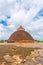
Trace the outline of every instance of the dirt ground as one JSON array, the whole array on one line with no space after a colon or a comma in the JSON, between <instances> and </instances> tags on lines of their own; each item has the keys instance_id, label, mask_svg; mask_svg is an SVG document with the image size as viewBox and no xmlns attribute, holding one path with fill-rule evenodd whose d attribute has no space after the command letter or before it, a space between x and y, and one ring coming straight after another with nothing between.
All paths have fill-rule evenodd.
<instances>
[{"instance_id":1,"label":"dirt ground","mask_svg":"<svg viewBox=\"0 0 43 65\"><path fill-rule=\"evenodd\" d=\"M11 55L9 56L18 55L22 55L23 57L28 56L30 55L32 51L43 48L43 43L30 43L24 44L26 43L22 44L24 43L0 43L0 64L1 62L5 62L5 61L3 57L6 55Z\"/></svg>"},{"instance_id":2,"label":"dirt ground","mask_svg":"<svg viewBox=\"0 0 43 65\"><path fill-rule=\"evenodd\" d=\"M2 59L3 59L3 57L4 55L9 54L11 56L15 54L15 55L18 55L19 54L19 55L23 55L23 56L30 55L31 51L33 51L34 49L38 49L39 47L34 48L29 45L29 47L27 47L28 45L25 47L24 45L26 45L24 44L24 45L22 44L22 46L18 45L18 44L14 45L14 44L0 44L0 61L3 61ZM23 47L24 46L24 47Z\"/></svg>"}]
</instances>

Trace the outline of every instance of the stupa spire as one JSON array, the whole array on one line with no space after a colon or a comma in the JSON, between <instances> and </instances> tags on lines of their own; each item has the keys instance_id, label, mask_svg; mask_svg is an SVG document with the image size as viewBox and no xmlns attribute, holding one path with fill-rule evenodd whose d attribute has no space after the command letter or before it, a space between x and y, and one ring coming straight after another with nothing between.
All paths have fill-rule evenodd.
<instances>
[{"instance_id":1,"label":"stupa spire","mask_svg":"<svg viewBox=\"0 0 43 65\"><path fill-rule=\"evenodd\" d=\"M17 31L21 30L25 31L25 30L21 25L17 30Z\"/></svg>"}]
</instances>

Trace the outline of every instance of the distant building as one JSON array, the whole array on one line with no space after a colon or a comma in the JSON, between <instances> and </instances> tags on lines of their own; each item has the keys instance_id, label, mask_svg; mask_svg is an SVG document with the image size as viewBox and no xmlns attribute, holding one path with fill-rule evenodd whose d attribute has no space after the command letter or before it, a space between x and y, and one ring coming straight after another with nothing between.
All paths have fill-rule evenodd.
<instances>
[{"instance_id":1,"label":"distant building","mask_svg":"<svg viewBox=\"0 0 43 65\"><path fill-rule=\"evenodd\" d=\"M27 32L25 30L21 25L17 30L17 31L14 32L7 41L8 42L10 43L15 42L21 42L26 43L31 42L35 42L35 41L31 35Z\"/></svg>"}]
</instances>

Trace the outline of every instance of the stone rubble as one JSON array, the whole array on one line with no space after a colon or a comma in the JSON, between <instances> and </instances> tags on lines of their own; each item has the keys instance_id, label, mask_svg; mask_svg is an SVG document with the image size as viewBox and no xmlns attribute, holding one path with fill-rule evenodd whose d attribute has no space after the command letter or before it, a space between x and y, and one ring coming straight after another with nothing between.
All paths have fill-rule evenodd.
<instances>
[{"instance_id":1,"label":"stone rubble","mask_svg":"<svg viewBox=\"0 0 43 65\"><path fill-rule=\"evenodd\" d=\"M43 49L41 50L35 50L31 52L30 56L27 55L27 56L23 58L23 56L21 55L15 55L11 56L8 54L4 55L3 58L4 60L6 60L1 63L0 64L1 65L43 65Z\"/></svg>"},{"instance_id":2,"label":"stone rubble","mask_svg":"<svg viewBox=\"0 0 43 65\"><path fill-rule=\"evenodd\" d=\"M14 62L14 61L11 57L10 55L6 55L2 57L4 58L6 62Z\"/></svg>"}]
</instances>

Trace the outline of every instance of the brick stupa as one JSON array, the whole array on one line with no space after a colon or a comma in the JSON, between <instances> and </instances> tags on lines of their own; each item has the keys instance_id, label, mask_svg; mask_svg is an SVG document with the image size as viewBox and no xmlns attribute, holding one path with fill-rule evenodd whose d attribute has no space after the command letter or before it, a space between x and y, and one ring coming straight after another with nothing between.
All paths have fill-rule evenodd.
<instances>
[{"instance_id":1,"label":"brick stupa","mask_svg":"<svg viewBox=\"0 0 43 65\"><path fill-rule=\"evenodd\" d=\"M17 31L14 32L7 41L7 42L11 43L18 42L22 42L26 43L29 42L27 43L31 42L35 42L35 41L31 35L27 32L25 30L21 25L18 29L17 27Z\"/></svg>"}]
</instances>

